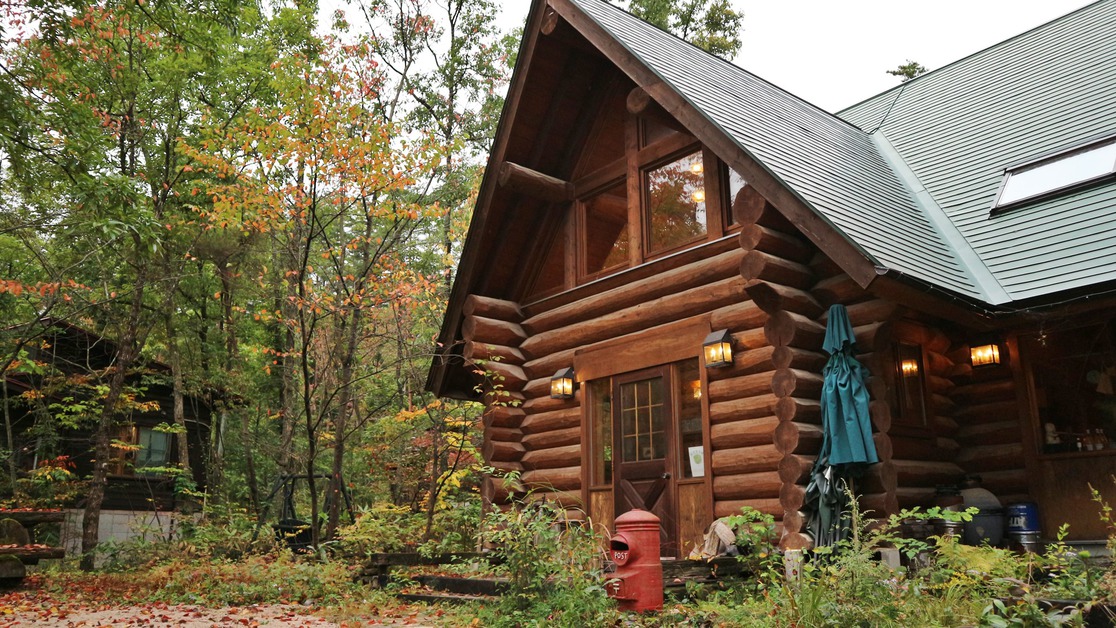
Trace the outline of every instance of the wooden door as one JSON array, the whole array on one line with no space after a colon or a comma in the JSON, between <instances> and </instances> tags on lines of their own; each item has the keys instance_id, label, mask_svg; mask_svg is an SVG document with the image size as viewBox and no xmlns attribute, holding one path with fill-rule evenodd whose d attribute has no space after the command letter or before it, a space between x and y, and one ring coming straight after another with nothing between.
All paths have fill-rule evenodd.
<instances>
[{"instance_id":1,"label":"wooden door","mask_svg":"<svg viewBox=\"0 0 1116 628\"><path fill-rule=\"evenodd\" d=\"M612 398L614 455L615 460L614 479L615 512L617 516L635 508L647 510L661 518L661 556L678 556L678 544L674 497L672 425L671 372L668 365L613 378Z\"/></svg>"}]
</instances>

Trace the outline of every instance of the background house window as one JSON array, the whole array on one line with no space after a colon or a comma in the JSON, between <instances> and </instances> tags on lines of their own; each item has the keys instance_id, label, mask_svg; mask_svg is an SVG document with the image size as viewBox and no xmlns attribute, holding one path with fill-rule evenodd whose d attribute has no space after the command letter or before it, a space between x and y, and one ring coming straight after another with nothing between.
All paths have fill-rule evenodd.
<instances>
[{"instance_id":1,"label":"background house window","mask_svg":"<svg viewBox=\"0 0 1116 628\"><path fill-rule=\"evenodd\" d=\"M137 443L139 447L136 453L134 466L139 474L146 468L157 468L166 467L170 460L171 434L145 427L139 427L137 431Z\"/></svg>"},{"instance_id":2,"label":"background house window","mask_svg":"<svg viewBox=\"0 0 1116 628\"><path fill-rule=\"evenodd\" d=\"M703 237L707 234L706 201L706 189L703 158L700 150L648 171L645 176L646 211L648 230L649 253L654 253L669 250Z\"/></svg>"}]
</instances>

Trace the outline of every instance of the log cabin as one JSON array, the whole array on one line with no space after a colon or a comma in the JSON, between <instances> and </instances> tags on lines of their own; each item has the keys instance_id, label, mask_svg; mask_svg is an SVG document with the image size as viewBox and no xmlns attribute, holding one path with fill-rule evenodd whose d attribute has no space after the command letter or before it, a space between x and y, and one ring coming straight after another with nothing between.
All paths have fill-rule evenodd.
<instances>
[{"instance_id":1,"label":"log cabin","mask_svg":"<svg viewBox=\"0 0 1116 628\"><path fill-rule=\"evenodd\" d=\"M1090 500L1090 486L1116 499L1116 319L1116 0L1101 0L832 115L601 0L534 0L426 386L440 396L484 400L484 456L494 468L516 475L538 497L557 501L607 531L616 515L634 507L651 509L663 520L664 556L683 556L713 520L751 506L777 518L784 548L808 547L803 506L807 477L821 444L819 394L826 355L821 350L828 306L844 303L856 332L858 357L870 370L871 416L879 458L858 487L863 508L882 515L932 503L937 488L974 474L1005 503L1036 502L1047 534L1068 522L1071 540L1098 539L1106 533ZM730 342L731 362L715 365L702 349L708 338ZM492 479L483 488L489 504L508 500L507 483Z\"/></svg>"},{"instance_id":2,"label":"log cabin","mask_svg":"<svg viewBox=\"0 0 1116 628\"><path fill-rule=\"evenodd\" d=\"M12 420L13 453L17 467L25 473L63 455L73 464L71 471L79 478L89 478L93 469L92 430L90 414L96 411L97 401L90 402L96 387L104 385L119 349L115 342L85 328L60 320L50 320L26 347L26 358L41 365L36 373L10 371L4 376L6 413ZM195 485L205 487L205 466L211 412L207 401L193 394L183 399L187 433L176 435L157 426L174 424L170 367L152 360L138 365L125 379L131 396L115 427L113 457L109 464L102 513L102 537L123 540L132 519L150 520L146 514L172 510L175 506L174 479L164 471L179 464L177 439L186 438ZM77 502L57 505L73 509L85 507L79 495ZM80 420L78 404L90 404ZM79 519L76 510L69 519L70 523Z\"/></svg>"}]
</instances>

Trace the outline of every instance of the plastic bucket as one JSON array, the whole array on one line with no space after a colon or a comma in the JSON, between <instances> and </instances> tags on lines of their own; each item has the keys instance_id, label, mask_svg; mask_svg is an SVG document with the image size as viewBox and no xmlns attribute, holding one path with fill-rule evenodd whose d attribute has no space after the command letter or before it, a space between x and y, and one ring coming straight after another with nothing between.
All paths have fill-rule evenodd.
<instances>
[{"instance_id":1,"label":"plastic bucket","mask_svg":"<svg viewBox=\"0 0 1116 628\"><path fill-rule=\"evenodd\" d=\"M985 543L991 546L999 546L1003 540L1005 519L1003 509L997 508L993 509L981 509L973 516L971 521L965 523L963 540L966 545L980 545Z\"/></svg>"},{"instance_id":2,"label":"plastic bucket","mask_svg":"<svg viewBox=\"0 0 1116 628\"><path fill-rule=\"evenodd\" d=\"M1037 504L1030 502L1024 502L1010 505L1006 507L1007 527L1006 527L1008 534L1015 536L1019 536L1030 533L1041 533L1041 526L1039 518Z\"/></svg>"}]
</instances>

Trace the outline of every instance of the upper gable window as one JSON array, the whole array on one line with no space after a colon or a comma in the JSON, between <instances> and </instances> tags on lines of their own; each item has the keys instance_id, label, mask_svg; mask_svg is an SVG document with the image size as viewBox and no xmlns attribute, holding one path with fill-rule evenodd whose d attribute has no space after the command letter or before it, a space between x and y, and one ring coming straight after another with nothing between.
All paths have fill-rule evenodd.
<instances>
[{"instance_id":1,"label":"upper gable window","mask_svg":"<svg viewBox=\"0 0 1116 628\"><path fill-rule=\"evenodd\" d=\"M645 177L645 187L649 250L651 254L669 250L705 237L707 233L706 202L706 188L702 152L699 150L647 171Z\"/></svg>"},{"instance_id":2,"label":"upper gable window","mask_svg":"<svg viewBox=\"0 0 1116 628\"><path fill-rule=\"evenodd\" d=\"M1036 163L1008 170L994 208L1000 208L1093 181L1116 173L1116 138L1110 138L1102 142L1055 156Z\"/></svg>"}]
</instances>

